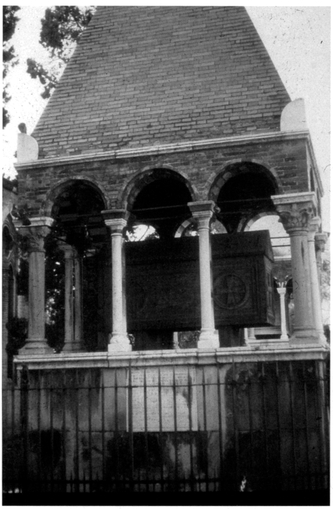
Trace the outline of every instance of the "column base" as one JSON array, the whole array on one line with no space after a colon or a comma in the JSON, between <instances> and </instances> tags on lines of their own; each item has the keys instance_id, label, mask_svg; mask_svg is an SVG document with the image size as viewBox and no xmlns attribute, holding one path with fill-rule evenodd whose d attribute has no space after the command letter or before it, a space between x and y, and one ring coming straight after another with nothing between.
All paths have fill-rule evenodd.
<instances>
[{"instance_id":1,"label":"column base","mask_svg":"<svg viewBox=\"0 0 333 509\"><path fill-rule=\"evenodd\" d=\"M24 346L19 350L19 355L50 355L54 355L54 350L50 347L47 344L46 339L42 339L44 340L28 340Z\"/></svg>"},{"instance_id":2,"label":"column base","mask_svg":"<svg viewBox=\"0 0 333 509\"><path fill-rule=\"evenodd\" d=\"M110 338L110 341L108 345L108 352L110 352L114 353L118 351L121 352L128 351L132 351L132 347L128 334L124 333L126 334L113 333Z\"/></svg>"},{"instance_id":3,"label":"column base","mask_svg":"<svg viewBox=\"0 0 333 509\"><path fill-rule=\"evenodd\" d=\"M286 334L281 334L280 339L282 341L289 341L289 336Z\"/></svg>"},{"instance_id":4,"label":"column base","mask_svg":"<svg viewBox=\"0 0 333 509\"><path fill-rule=\"evenodd\" d=\"M217 330L211 329L213 330L201 330L198 342L197 343L197 348L200 349L208 349L215 348L213 349L219 348L219 335Z\"/></svg>"},{"instance_id":5,"label":"column base","mask_svg":"<svg viewBox=\"0 0 333 509\"><path fill-rule=\"evenodd\" d=\"M290 345L293 346L326 346L327 342L325 336L321 331L311 330L303 330L294 330L294 332L290 339Z\"/></svg>"},{"instance_id":6,"label":"column base","mask_svg":"<svg viewBox=\"0 0 333 509\"><path fill-rule=\"evenodd\" d=\"M62 351L63 352L80 352L85 351L81 344L78 344L74 342L75 343L65 343L63 348Z\"/></svg>"}]
</instances>

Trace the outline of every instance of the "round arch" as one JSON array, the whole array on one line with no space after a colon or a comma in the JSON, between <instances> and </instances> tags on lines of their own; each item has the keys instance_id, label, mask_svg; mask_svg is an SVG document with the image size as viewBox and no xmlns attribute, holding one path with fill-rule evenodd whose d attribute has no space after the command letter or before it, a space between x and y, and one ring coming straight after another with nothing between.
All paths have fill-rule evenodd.
<instances>
[{"instance_id":1,"label":"round arch","mask_svg":"<svg viewBox=\"0 0 333 509\"><path fill-rule=\"evenodd\" d=\"M189 228L195 226L195 219L193 218L189 218L191 219L187 219L180 224L175 233L175 238L179 238L183 236L184 232ZM217 229L215 220L211 220L211 224L210 222L212 233L227 233L227 231L223 225L220 221L217 221L218 225Z\"/></svg>"},{"instance_id":2,"label":"round arch","mask_svg":"<svg viewBox=\"0 0 333 509\"><path fill-rule=\"evenodd\" d=\"M279 192L278 184L275 178L267 168L256 163L248 161L240 161L227 165L222 172L217 175L211 187L209 194L209 198L215 202L219 209L217 216L230 234L240 230L243 225L252 217L261 212L265 212L271 210L275 210L271 197Z\"/></svg>"},{"instance_id":3,"label":"round arch","mask_svg":"<svg viewBox=\"0 0 333 509\"><path fill-rule=\"evenodd\" d=\"M106 192L103 188L92 179L88 177L84 176L74 176L70 178L65 178L57 182L57 184L51 188L47 194L46 199L41 208L41 214L47 216L51 216L54 203L59 196L71 186L75 183L85 184L97 193L103 202L105 210L109 209L109 205Z\"/></svg>"},{"instance_id":4,"label":"round arch","mask_svg":"<svg viewBox=\"0 0 333 509\"><path fill-rule=\"evenodd\" d=\"M144 187L153 182L160 179L173 179L185 185L190 194L192 202L198 200L198 193L192 184L188 181L187 177L180 172L169 167L165 167L152 168L137 172L132 178L126 182L121 193L116 207L123 209L131 210L138 195Z\"/></svg>"},{"instance_id":5,"label":"round arch","mask_svg":"<svg viewBox=\"0 0 333 509\"><path fill-rule=\"evenodd\" d=\"M269 211L263 211L257 214L251 218L244 218L241 220L237 229L237 232L245 232L250 231L251 226L257 221L262 218L268 216L276 216L278 215L276 211L271 211L267 210Z\"/></svg>"},{"instance_id":6,"label":"round arch","mask_svg":"<svg viewBox=\"0 0 333 509\"><path fill-rule=\"evenodd\" d=\"M186 230L187 229L192 226L193 226L194 222L194 220L192 217L191 219L187 219L180 224L175 233L175 238L180 238Z\"/></svg>"},{"instance_id":7,"label":"round arch","mask_svg":"<svg viewBox=\"0 0 333 509\"><path fill-rule=\"evenodd\" d=\"M248 173L253 171L266 177L272 184L275 190L275 194L282 194L282 185L276 171L259 161L254 159L235 159L226 163L218 172L214 172L209 178L206 185L209 186L208 193L208 200L212 200L216 202L219 194L222 188L226 183L229 180L233 177Z\"/></svg>"}]
</instances>

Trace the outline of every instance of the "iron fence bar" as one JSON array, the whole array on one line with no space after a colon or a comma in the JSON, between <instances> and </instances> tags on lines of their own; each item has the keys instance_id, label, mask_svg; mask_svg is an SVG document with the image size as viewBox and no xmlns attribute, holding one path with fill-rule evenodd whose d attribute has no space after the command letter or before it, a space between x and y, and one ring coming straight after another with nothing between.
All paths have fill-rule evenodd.
<instances>
[{"instance_id":1,"label":"iron fence bar","mask_svg":"<svg viewBox=\"0 0 333 509\"><path fill-rule=\"evenodd\" d=\"M251 373L250 373L247 385L248 385L248 400L249 416L250 436L250 466L251 464L250 471L252 472L254 471L253 464L253 427L252 408L251 387L252 386L251 377ZM248 472L246 472L246 476L248 476ZM244 472L242 472L242 477L244 474ZM257 369L258 367L258 362L257 364Z\"/></svg>"},{"instance_id":2,"label":"iron fence bar","mask_svg":"<svg viewBox=\"0 0 333 509\"><path fill-rule=\"evenodd\" d=\"M147 383L146 372L147 368L145 366L144 368L144 377L143 381L144 397L144 432L145 454L145 458L146 480L146 490L148 491L149 486L148 475L148 445L147 424Z\"/></svg>"},{"instance_id":3,"label":"iron fence bar","mask_svg":"<svg viewBox=\"0 0 333 509\"><path fill-rule=\"evenodd\" d=\"M263 423L264 442L265 446L265 463L266 471L267 473L268 465L268 454L267 433L267 424L266 401L266 397L265 384L266 382L265 367L263 362L261 362L261 379L262 397L262 401Z\"/></svg>"},{"instance_id":4,"label":"iron fence bar","mask_svg":"<svg viewBox=\"0 0 333 509\"><path fill-rule=\"evenodd\" d=\"M297 476L297 464L296 445L295 440L296 442L296 437L294 417L294 406L293 387L292 388L293 375L292 364L289 360L288 365L288 380L289 384L290 406L290 415L291 421L292 439L293 459L293 463L294 477L296 480Z\"/></svg>"},{"instance_id":5,"label":"iron fence bar","mask_svg":"<svg viewBox=\"0 0 333 509\"><path fill-rule=\"evenodd\" d=\"M11 385L11 424L12 436L16 435L15 434L15 420L16 422L15 415L15 410L16 406L15 404L17 391L15 390L15 386L13 382Z\"/></svg>"},{"instance_id":6,"label":"iron fence bar","mask_svg":"<svg viewBox=\"0 0 333 509\"><path fill-rule=\"evenodd\" d=\"M224 472L223 449L223 438L222 419L221 390L220 367L217 360L217 354L215 354L215 358L217 374L217 378L218 400L218 408L219 430L219 445L220 467L220 478L223 479Z\"/></svg>"},{"instance_id":7,"label":"iron fence bar","mask_svg":"<svg viewBox=\"0 0 333 509\"><path fill-rule=\"evenodd\" d=\"M305 372L305 363L303 359L302 363L302 367L303 387L304 402L305 414L306 438L306 449L307 465L307 469L308 483L310 486L311 482L310 465L309 444L309 430L308 409L308 405L307 388Z\"/></svg>"},{"instance_id":8,"label":"iron fence bar","mask_svg":"<svg viewBox=\"0 0 333 509\"><path fill-rule=\"evenodd\" d=\"M188 387L189 409L189 420L190 448L190 464L191 480L190 484L192 491L194 487L194 483L193 481L194 477L193 460L193 433L192 412L192 408L193 396L192 392L193 390L191 378L190 373L190 366L188 366Z\"/></svg>"},{"instance_id":9,"label":"iron fence bar","mask_svg":"<svg viewBox=\"0 0 333 509\"><path fill-rule=\"evenodd\" d=\"M141 489L141 482L140 467L137 471L137 482L138 490L140 493Z\"/></svg>"},{"instance_id":10,"label":"iron fence bar","mask_svg":"<svg viewBox=\"0 0 333 509\"><path fill-rule=\"evenodd\" d=\"M177 419L177 410L176 389L176 382L175 371L175 367L173 364L173 396L174 418L174 427L175 433L174 431L175 451L175 484L177 490L178 484L178 440Z\"/></svg>"},{"instance_id":11,"label":"iron fence bar","mask_svg":"<svg viewBox=\"0 0 333 509\"><path fill-rule=\"evenodd\" d=\"M63 452L63 456L64 464L62 470L63 475L62 475L64 482L67 478L67 452L66 448L67 430L66 423L67 425L66 418L66 371L62 369L62 393L63 415L62 432ZM65 485L65 491L67 491L67 487Z\"/></svg>"},{"instance_id":12,"label":"iron fence bar","mask_svg":"<svg viewBox=\"0 0 333 509\"><path fill-rule=\"evenodd\" d=\"M159 432L160 446L162 449L162 454L160 454L160 473L161 481L162 493L164 490L164 471L163 460L164 456L162 426L162 397L161 376L161 369L159 365L158 370L158 388L159 410Z\"/></svg>"},{"instance_id":13,"label":"iron fence bar","mask_svg":"<svg viewBox=\"0 0 333 509\"><path fill-rule=\"evenodd\" d=\"M93 479L92 458L92 420L91 422L92 417L91 412L92 414L92 399L91 395L92 387L92 370L90 370L90 383L88 389L88 432L89 440L88 438L89 448L89 479L91 484Z\"/></svg>"},{"instance_id":14,"label":"iron fence bar","mask_svg":"<svg viewBox=\"0 0 333 509\"><path fill-rule=\"evenodd\" d=\"M119 481L120 470L119 465L119 450L118 417L118 371L116 367L114 370L114 374L115 378L114 380L115 402L115 432L114 436L115 450L116 461L115 478L116 483L120 482Z\"/></svg>"},{"instance_id":15,"label":"iron fence bar","mask_svg":"<svg viewBox=\"0 0 333 509\"><path fill-rule=\"evenodd\" d=\"M282 457L281 446L281 433L280 412L280 408L279 387L279 368L278 361L275 361L275 369L276 381L275 385L276 391L276 408L277 430L278 440L279 462L279 471L281 471L281 461Z\"/></svg>"},{"instance_id":16,"label":"iron fence bar","mask_svg":"<svg viewBox=\"0 0 333 509\"><path fill-rule=\"evenodd\" d=\"M53 378L51 373L50 378L51 378L50 397L50 420L51 440L51 490L53 493L54 485L54 439L53 418L53 384Z\"/></svg>"},{"instance_id":17,"label":"iron fence bar","mask_svg":"<svg viewBox=\"0 0 333 509\"><path fill-rule=\"evenodd\" d=\"M324 470L325 472L329 469L330 461L329 457L330 453L330 442L329 444L330 436L330 417L329 413L330 399L329 400L330 394L330 370L329 357L324 361L322 361L322 367L324 380L323 381L323 396L322 398L324 411L323 412L323 417L325 425L325 448L326 452ZM329 479L327 478L327 474L325 474L324 479L324 487L329 487Z\"/></svg>"},{"instance_id":18,"label":"iron fence bar","mask_svg":"<svg viewBox=\"0 0 333 509\"><path fill-rule=\"evenodd\" d=\"M132 483L132 489L134 490L135 483L134 476L134 454L133 431L133 399L132 376L132 371L131 358L129 361L129 366L128 371L129 375L128 386L128 420L129 438L130 460L130 468Z\"/></svg>"},{"instance_id":19,"label":"iron fence bar","mask_svg":"<svg viewBox=\"0 0 333 509\"><path fill-rule=\"evenodd\" d=\"M321 471L326 470L326 458L325 435L326 429L325 420L325 416L326 412L322 409L325 402L325 389L323 386L323 374L322 372L323 366L322 362L318 361L315 363L316 381L316 399L315 397L316 405L316 416L317 429L319 437L319 442L321 463L320 466Z\"/></svg>"},{"instance_id":20,"label":"iron fence bar","mask_svg":"<svg viewBox=\"0 0 333 509\"><path fill-rule=\"evenodd\" d=\"M101 438L102 448L102 478L105 482L106 474L105 452L105 396L104 377L102 372L101 391L101 422L102 426L101 433L102 434Z\"/></svg>"},{"instance_id":21,"label":"iron fence bar","mask_svg":"<svg viewBox=\"0 0 333 509\"><path fill-rule=\"evenodd\" d=\"M75 463L76 479L79 479L79 443L79 380L78 369L76 369L74 373L75 379L75 435ZM80 487L78 483L74 483L76 491L79 492Z\"/></svg>"},{"instance_id":22,"label":"iron fence bar","mask_svg":"<svg viewBox=\"0 0 333 509\"><path fill-rule=\"evenodd\" d=\"M237 386L236 385L236 378L234 358L232 358L232 397L233 419L234 437L235 442L236 458L236 478L237 478L236 482L238 483L240 479L240 475L239 454L239 446L238 425L237 412L236 408L235 399L235 394Z\"/></svg>"},{"instance_id":23,"label":"iron fence bar","mask_svg":"<svg viewBox=\"0 0 333 509\"><path fill-rule=\"evenodd\" d=\"M203 395L203 412L204 424L205 440L207 441L206 446L206 455L207 455L205 463L205 473L206 487L206 491L208 491L208 485L209 487L208 479L209 475L208 470L209 466L208 465L208 457L209 453L208 446L207 422L207 415L206 394L206 385L205 370L205 366L203 366L202 373Z\"/></svg>"},{"instance_id":24,"label":"iron fence bar","mask_svg":"<svg viewBox=\"0 0 333 509\"><path fill-rule=\"evenodd\" d=\"M21 400L20 404L21 408L21 425L23 440L23 464L22 478L21 480L22 484L22 488L25 492L27 488L28 464L28 449L29 445L28 430L28 401L29 395L28 390L29 386L28 371L24 365L21 372L20 394Z\"/></svg>"},{"instance_id":25,"label":"iron fence bar","mask_svg":"<svg viewBox=\"0 0 333 509\"><path fill-rule=\"evenodd\" d=\"M38 440L39 444L38 459L37 458L38 464L38 475L40 478L42 473L41 460L42 443L41 436L41 384L41 373L39 369L38 371L38 377L37 398L37 422Z\"/></svg>"}]
</instances>

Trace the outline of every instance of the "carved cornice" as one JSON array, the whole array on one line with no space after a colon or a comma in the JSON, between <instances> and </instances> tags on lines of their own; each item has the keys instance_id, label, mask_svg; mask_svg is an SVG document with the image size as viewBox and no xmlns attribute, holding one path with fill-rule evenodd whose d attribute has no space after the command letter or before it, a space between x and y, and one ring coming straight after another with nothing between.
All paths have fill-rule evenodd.
<instances>
[{"instance_id":1,"label":"carved cornice","mask_svg":"<svg viewBox=\"0 0 333 509\"><path fill-rule=\"evenodd\" d=\"M270 132L255 134L241 135L209 139L203 139L166 144L154 145L100 152L93 151L78 155L66 155L58 157L52 157L30 162L15 164L15 168L18 170L30 168L37 168L43 166L53 166L91 162L114 159L119 159L135 157L142 157L179 152L186 152L205 149L219 148L245 144L258 143L282 142L303 139L309 142L310 138L310 134L308 130L303 131L285 132Z\"/></svg>"}]
</instances>

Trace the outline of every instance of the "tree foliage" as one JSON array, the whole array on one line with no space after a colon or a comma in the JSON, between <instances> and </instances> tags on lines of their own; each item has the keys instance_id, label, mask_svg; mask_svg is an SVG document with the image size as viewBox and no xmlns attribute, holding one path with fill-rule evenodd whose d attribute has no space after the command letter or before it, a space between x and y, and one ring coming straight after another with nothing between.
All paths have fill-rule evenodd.
<instances>
[{"instance_id":1,"label":"tree foliage","mask_svg":"<svg viewBox=\"0 0 333 509\"><path fill-rule=\"evenodd\" d=\"M17 58L14 47L11 43L12 35L13 37L19 19L16 14L20 7L16 6L3 6L3 84L3 128L9 123L10 117L6 105L10 99L10 96L8 90L8 84L5 84L5 79L9 71L10 67L17 63Z\"/></svg>"},{"instance_id":2,"label":"tree foliage","mask_svg":"<svg viewBox=\"0 0 333 509\"><path fill-rule=\"evenodd\" d=\"M88 25L95 11L95 7L71 6L56 6L46 9L44 17L41 22L42 26L40 34L40 44L48 51L50 58L50 64L46 66L31 58L27 59L27 71L33 79L38 79L44 88L41 96L45 99L49 98L59 79L75 48L76 44L84 30Z\"/></svg>"}]
</instances>

